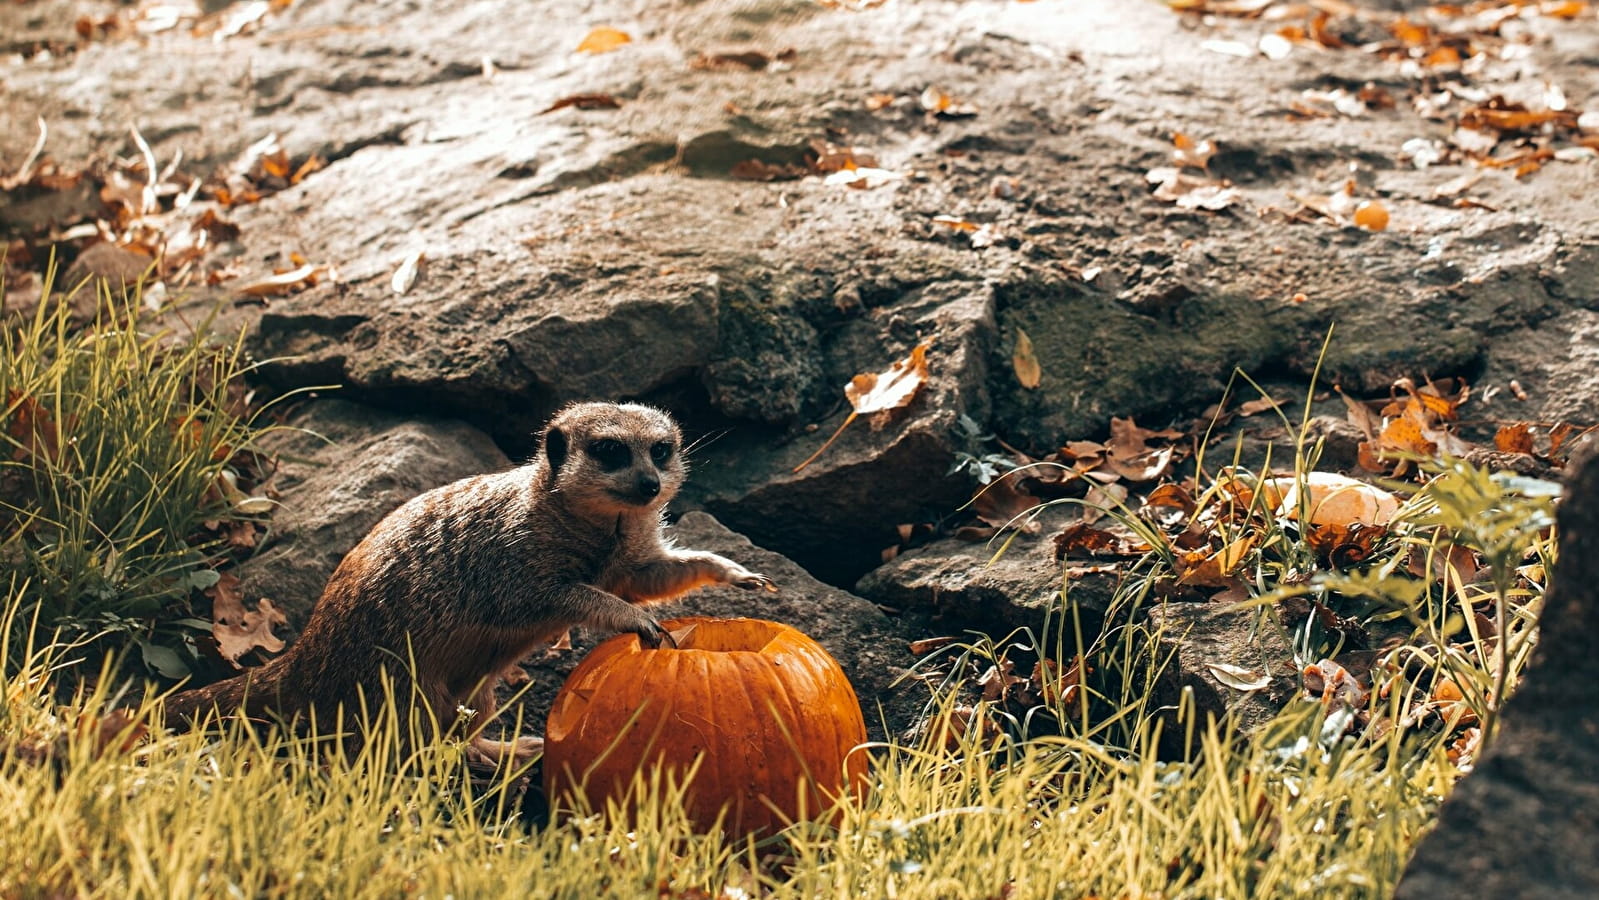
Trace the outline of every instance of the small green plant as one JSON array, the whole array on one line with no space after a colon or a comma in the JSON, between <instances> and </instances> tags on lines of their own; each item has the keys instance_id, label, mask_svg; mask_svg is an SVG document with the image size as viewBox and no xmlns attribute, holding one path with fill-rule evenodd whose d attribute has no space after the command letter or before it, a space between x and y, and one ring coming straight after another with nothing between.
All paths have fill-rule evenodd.
<instances>
[{"instance_id":1,"label":"small green plant","mask_svg":"<svg viewBox=\"0 0 1599 900\"><path fill-rule=\"evenodd\" d=\"M238 493L237 459L253 438L238 380L245 370L241 335L220 343L209 336L210 321L183 330L161 327L135 294L117 298L102 288L93 322L76 324L70 299L52 292L47 281L42 300L30 317L0 325L0 540L1 590L20 601L23 620L74 643L105 637L96 646L105 650L133 646L149 669L177 678L199 657L194 639L211 625L193 615L190 600L217 580L212 565L220 550L203 523L261 512L267 501ZM25 643L13 633L12 647Z\"/></svg>"}]
</instances>

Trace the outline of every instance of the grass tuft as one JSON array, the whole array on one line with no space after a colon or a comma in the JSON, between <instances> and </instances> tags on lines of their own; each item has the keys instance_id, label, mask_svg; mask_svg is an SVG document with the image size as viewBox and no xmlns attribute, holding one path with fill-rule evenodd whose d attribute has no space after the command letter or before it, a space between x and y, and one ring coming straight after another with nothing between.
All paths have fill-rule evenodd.
<instances>
[{"instance_id":1,"label":"grass tuft","mask_svg":"<svg viewBox=\"0 0 1599 900\"><path fill-rule=\"evenodd\" d=\"M243 517L253 508L239 491L238 458L247 451L252 432L240 379L246 369L241 334L220 343L210 336L210 321L180 330L162 326L136 295L115 296L101 284L95 318L84 328L74 325L72 297L52 293L47 283L44 298L30 317L0 325L0 552L5 567L0 587L21 603L16 623L94 649L132 648L147 670L181 678L201 656L195 638L209 631L210 623L194 616L190 602L218 580L213 565L223 550L204 523ZM10 632L10 646L19 649L27 643L20 632Z\"/></svg>"}]
</instances>

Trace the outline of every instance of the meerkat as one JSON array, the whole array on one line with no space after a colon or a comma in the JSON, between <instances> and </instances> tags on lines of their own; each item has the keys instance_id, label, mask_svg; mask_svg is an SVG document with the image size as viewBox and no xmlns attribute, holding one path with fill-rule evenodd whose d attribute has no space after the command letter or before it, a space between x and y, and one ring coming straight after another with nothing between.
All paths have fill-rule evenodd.
<instances>
[{"instance_id":1,"label":"meerkat","mask_svg":"<svg viewBox=\"0 0 1599 900\"><path fill-rule=\"evenodd\" d=\"M526 758L543 747L538 737L492 742L478 733L495 712L494 687L499 675L534 648L579 625L634 634L651 649L675 643L643 606L669 600L703 585L726 584L750 590L777 590L771 580L715 553L678 549L663 534L662 510L686 478L681 432L665 412L637 404L581 403L565 407L547 424L536 460L513 470L467 478L421 494L387 516L341 561L316 604L300 637L283 655L233 678L167 699L166 720L173 727L192 723L210 711L289 720L315 712L325 721L341 708L349 715L382 696L382 672L390 675L403 716L418 702L441 731L464 726L477 756L488 762Z\"/></svg>"}]
</instances>

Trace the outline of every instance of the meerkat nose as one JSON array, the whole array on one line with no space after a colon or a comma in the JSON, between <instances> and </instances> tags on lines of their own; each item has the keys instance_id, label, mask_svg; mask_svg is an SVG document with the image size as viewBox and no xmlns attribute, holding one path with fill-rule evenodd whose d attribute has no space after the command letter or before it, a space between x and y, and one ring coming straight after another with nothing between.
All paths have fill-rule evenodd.
<instances>
[{"instance_id":1,"label":"meerkat nose","mask_svg":"<svg viewBox=\"0 0 1599 900\"><path fill-rule=\"evenodd\" d=\"M660 492L661 487L659 479L656 476L649 474L640 475L637 483L637 487L639 494L645 497L656 497Z\"/></svg>"}]
</instances>

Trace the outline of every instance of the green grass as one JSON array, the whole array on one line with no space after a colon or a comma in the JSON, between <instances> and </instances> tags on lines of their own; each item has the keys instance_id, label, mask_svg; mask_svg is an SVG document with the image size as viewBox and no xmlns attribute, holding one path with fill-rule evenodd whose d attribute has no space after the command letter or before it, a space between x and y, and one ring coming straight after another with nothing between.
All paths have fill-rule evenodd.
<instances>
[{"instance_id":1,"label":"green grass","mask_svg":"<svg viewBox=\"0 0 1599 900\"><path fill-rule=\"evenodd\" d=\"M56 423L74 419L85 428L50 452L28 451L12 430L7 472L21 474L44 511L13 503L3 552L26 556L4 590L0 691L0 819L0 897L420 897L927 898L1049 898L1382 897L1390 895L1412 847L1463 770L1451 756L1474 719L1487 731L1526 660L1553 546L1548 487L1449 464L1406 507L1406 521L1358 571L1319 571L1292 523L1256 511L1228 527L1258 537L1243 568L1261 605L1287 594L1312 596L1347 618L1405 623L1409 637L1389 650L1365 708L1300 699L1247 740L1194 713L1186 696L1173 710L1154 707L1149 688L1163 664L1160 637L1125 614L1104 635L1078 637L1068 601L1051 632L1019 640L978 638L944 661L935 717L971 701L973 676L1024 643L1062 660L1086 643L1083 689L1046 698L1056 734L1022 740L1029 724L998 704L976 702L962 738L931 727L919 743L874 748L870 792L845 804L836 827L802 823L760 845L692 832L658 773L640 773L643 800L635 817L581 813L536 830L509 807L513 772L488 788L469 789L461 744L405 741L388 705L355 759L304 740L236 725L208 733L161 733L153 699L129 708L110 658L63 703L59 671L81 656L77 643L118 639L135 655L172 604L181 605L208 553L189 542L226 461L160 423L199 420L205 448L248 445L246 421L225 415L216 388L239 372L238 351L147 336L130 317L96 333L73 334L44 315L7 338L3 387L43 403ZM1427 560L1457 543L1480 551L1492 577L1465 586L1407 572L1412 546ZM1127 614L1171 575L1171 548L1159 548L1134 566L1119 601ZM1311 624L1290 637L1303 664L1336 651L1338 637ZM1443 678L1461 687L1461 703L1434 700ZM1187 752L1155 752L1173 729ZM110 614L140 623L119 632Z\"/></svg>"},{"instance_id":2,"label":"green grass","mask_svg":"<svg viewBox=\"0 0 1599 900\"><path fill-rule=\"evenodd\" d=\"M36 621L64 638L102 647L135 646L148 669L173 677L186 675L199 656L193 639L210 625L193 617L190 602L217 578L213 565L221 551L205 523L259 512L265 500L242 497L237 487L251 432L240 389L242 334L221 343L209 335L209 321L190 328L159 324L137 298L100 293L97 318L85 328L74 327L70 299L51 295L49 287L32 317L0 328L0 556L5 565L0 587L23 600L17 624Z\"/></svg>"}]
</instances>

